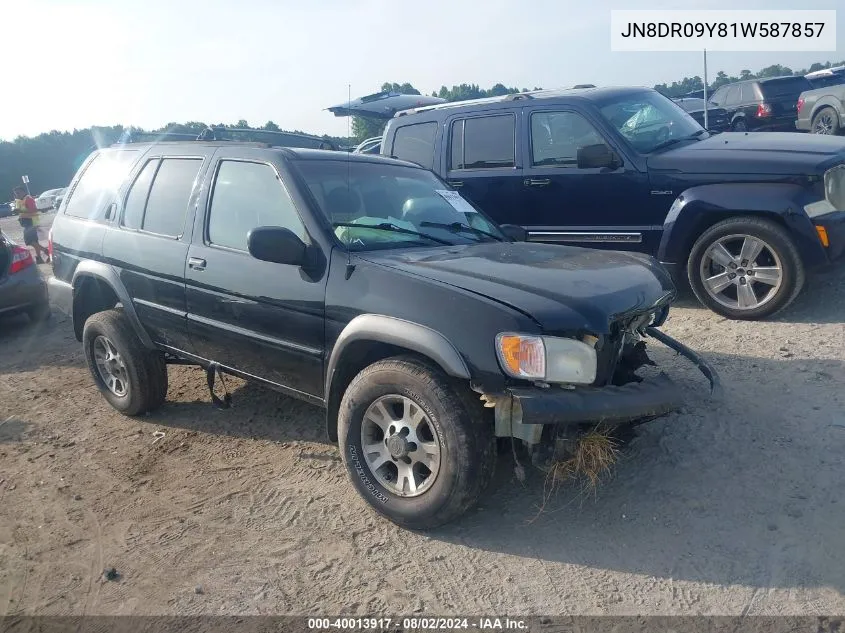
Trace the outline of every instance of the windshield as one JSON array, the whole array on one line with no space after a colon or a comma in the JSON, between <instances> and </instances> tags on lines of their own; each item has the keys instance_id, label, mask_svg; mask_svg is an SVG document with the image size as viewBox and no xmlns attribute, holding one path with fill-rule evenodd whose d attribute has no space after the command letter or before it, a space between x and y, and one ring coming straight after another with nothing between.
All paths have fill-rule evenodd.
<instances>
[{"instance_id":1,"label":"windshield","mask_svg":"<svg viewBox=\"0 0 845 633\"><path fill-rule=\"evenodd\" d=\"M403 166L355 161L302 160L295 164L325 216L329 219L339 240L351 250L370 250L416 246L436 246L444 244L464 244L505 239L498 226L429 171Z\"/></svg>"},{"instance_id":2,"label":"windshield","mask_svg":"<svg viewBox=\"0 0 845 633\"><path fill-rule=\"evenodd\" d=\"M707 134L702 134L702 128L694 119L677 104L657 92L645 92L637 94L629 94L606 103L599 108L602 115L639 153L649 153L671 140L691 138L698 133L698 138L706 138Z\"/></svg>"}]
</instances>

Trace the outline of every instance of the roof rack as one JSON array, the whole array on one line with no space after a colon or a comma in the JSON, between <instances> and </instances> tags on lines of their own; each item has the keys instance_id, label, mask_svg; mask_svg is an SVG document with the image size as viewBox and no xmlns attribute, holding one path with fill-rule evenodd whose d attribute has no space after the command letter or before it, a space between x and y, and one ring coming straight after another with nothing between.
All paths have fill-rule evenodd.
<instances>
[{"instance_id":1,"label":"roof rack","mask_svg":"<svg viewBox=\"0 0 845 633\"><path fill-rule=\"evenodd\" d=\"M245 128L237 128L222 126L209 126L198 134L176 132L144 133L134 133L125 131L115 145L148 142L223 142L252 143L262 147L287 147L335 150L339 149L333 141L316 136L291 132ZM235 138L241 136L248 138Z\"/></svg>"}]
</instances>

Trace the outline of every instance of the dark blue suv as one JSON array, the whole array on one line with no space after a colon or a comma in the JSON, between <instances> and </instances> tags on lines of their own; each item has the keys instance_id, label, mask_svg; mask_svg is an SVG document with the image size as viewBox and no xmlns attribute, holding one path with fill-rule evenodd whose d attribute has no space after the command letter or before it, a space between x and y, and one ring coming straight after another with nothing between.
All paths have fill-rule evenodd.
<instances>
[{"instance_id":1,"label":"dark blue suv","mask_svg":"<svg viewBox=\"0 0 845 633\"><path fill-rule=\"evenodd\" d=\"M381 153L417 163L438 173L499 222L522 228L528 241L576 244L644 252L657 256L671 271L677 282L688 280L697 297L709 308L730 318L755 319L766 317L788 305L802 289L806 270L828 264L845 252L845 139L783 133L709 133L670 99L646 88L591 88L532 92L480 100L436 105L397 113L386 129Z\"/></svg>"}]
</instances>

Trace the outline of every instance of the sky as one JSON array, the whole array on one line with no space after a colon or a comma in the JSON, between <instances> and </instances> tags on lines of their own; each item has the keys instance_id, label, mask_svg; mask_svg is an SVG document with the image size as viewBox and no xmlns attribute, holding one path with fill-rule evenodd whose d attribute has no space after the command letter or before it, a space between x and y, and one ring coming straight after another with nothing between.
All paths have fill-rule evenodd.
<instances>
[{"instance_id":1,"label":"sky","mask_svg":"<svg viewBox=\"0 0 845 633\"><path fill-rule=\"evenodd\" d=\"M4 26L17 25L15 29L4 28L0 76L12 81L0 105L0 139L98 125L135 125L150 129L172 122L201 121L212 123L246 120L254 126L272 120L283 128L345 136L349 120L332 116L326 108L346 101L351 88L352 98L378 91L383 82L409 82L424 93L460 83L552 88L584 83L603 85L651 85L703 74L701 53L619 53L610 51L610 9L845 9L840 0L633 1L629 0L424 0L41 0L2 0ZM735 75L745 68L754 71L777 62L793 68L805 68L814 62L845 60L845 24L838 24L836 53L709 53L708 66L711 79L719 69ZM845 23L845 10L839 10L838 20Z\"/></svg>"}]
</instances>

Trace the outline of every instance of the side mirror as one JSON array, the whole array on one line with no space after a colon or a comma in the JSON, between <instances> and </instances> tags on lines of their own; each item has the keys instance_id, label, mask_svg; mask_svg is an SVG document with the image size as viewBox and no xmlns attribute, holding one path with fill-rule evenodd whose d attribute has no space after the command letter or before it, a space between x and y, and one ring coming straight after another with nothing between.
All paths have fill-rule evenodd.
<instances>
[{"instance_id":1,"label":"side mirror","mask_svg":"<svg viewBox=\"0 0 845 633\"><path fill-rule=\"evenodd\" d=\"M605 144L595 144L578 148L577 153L577 166L579 169L598 168L609 168L614 169L621 165L621 161L617 155Z\"/></svg>"},{"instance_id":2,"label":"side mirror","mask_svg":"<svg viewBox=\"0 0 845 633\"><path fill-rule=\"evenodd\" d=\"M307 261L307 246L300 238L287 228L269 226L253 228L248 234L247 239L249 253L258 260L288 265L301 266L305 265Z\"/></svg>"},{"instance_id":3,"label":"side mirror","mask_svg":"<svg viewBox=\"0 0 845 633\"><path fill-rule=\"evenodd\" d=\"M527 241L528 233L526 229L520 226L512 224L504 224L499 226L500 229L504 235L513 241Z\"/></svg>"}]
</instances>

